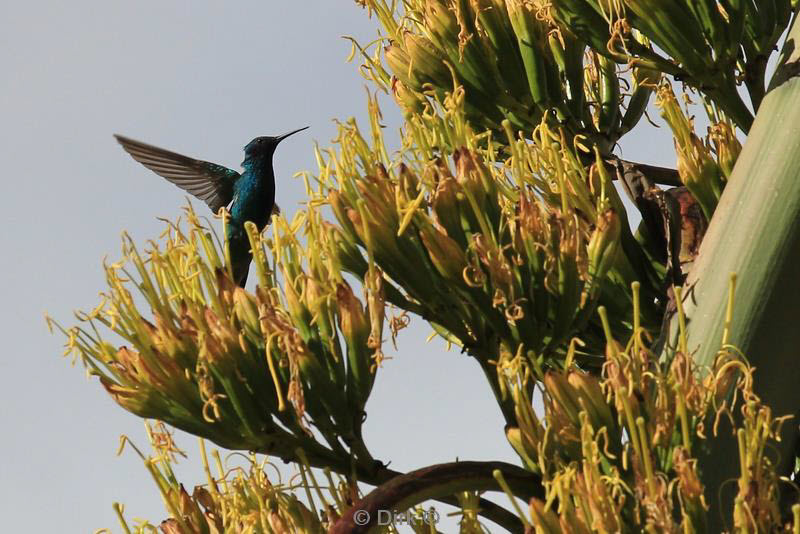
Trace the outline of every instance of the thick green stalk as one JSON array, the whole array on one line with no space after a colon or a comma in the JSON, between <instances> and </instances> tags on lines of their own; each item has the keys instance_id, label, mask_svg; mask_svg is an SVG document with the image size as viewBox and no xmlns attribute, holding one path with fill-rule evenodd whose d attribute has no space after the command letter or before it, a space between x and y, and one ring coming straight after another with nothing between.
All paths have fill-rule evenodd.
<instances>
[{"instance_id":1,"label":"thick green stalk","mask_svg":"<svg viewBox=\"0 0 800 534\"><path fill-rule=\"evenodd\" d=\"M755 391L777 416L797 413L800 408L800 329L797 324L800 313L800 48L800 25L795 23L788 36L777 72L760 108L729 182L721 198L686 284L684 306L688 320L688 350L698 365L706 369L712 365L723 337L730 273L737 273L733 320L729 326L727 342L742 351L755 369ZM719 530L723 510L728 527L735 485L723 483L739 476L736 439L728 433L710 442L710 448L700 464L710 510L711 531ZM780 456L778 471L785 473L793 464L793 448L798 432L797 421L783 425L782 440L775 449ZM677 346L677 318L673 318L670 340L673 348Z\"/></svg>"}]
</instances>

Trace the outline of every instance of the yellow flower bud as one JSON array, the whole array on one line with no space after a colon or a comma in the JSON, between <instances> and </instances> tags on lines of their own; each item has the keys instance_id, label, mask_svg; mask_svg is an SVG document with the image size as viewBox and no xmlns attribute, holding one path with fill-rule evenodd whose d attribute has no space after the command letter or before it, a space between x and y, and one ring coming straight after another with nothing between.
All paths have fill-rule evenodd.
<instances>
[{"instance_id":1,"label":"yellow flower bud","mask_svg":"<svg viewBox=\"0 0 800 534\"><path fill-rule=\"evenodd\" d=\"M404 111L406 115L417 113L421 113L424 108L424 97L411 90L394 75L391 82L392 93L399 107Z\"/></svg>"},{"instance_id":2,"label":"yellow flower bud","mask_svg":"<svg viewBox=\"0 0 800 534\"><path fill-rule=\"evenodd\" d=\"M452 239L442 232L438 230L431 225L422 226L420 234L424 245L428 252L429 256L437 270L442 276L453 282L463 282L463 271L466 266L466 257L461 247Z\"/></svg>"},{"instance_id":3,"label":"yellow flower bud","mask_svg":"<svg viewBox=\"0 0 800 534\"><path fill-rule=\"evenodd\" d=\"M406 52L396 43L392 43L384 48L384 55L389 66L394 75L413 90L418 91L422 91L422 85L415 80L412 76L410 58Z\"/></svg>"},{"instance_id":4,"label":"yellow flower bud","mask_svg":"<svg viewBox=\"0 0 800 534\"><path fill-rule=\"evenodd\" d=\"M339 319L339 326L349 345L362 346L366 346L367 341L370 333L370 327L365 310L359 299L356 298L348 283L343 282L337 285L336 297L338 305Z\"/></svg>"},{"instance_id":5,"label":"yellow flower bud","mask_svg":"<svg viewBox=\"0 0 800 534\"><path fill-rule=\"evenodd\" d=\"M606 275L609 269L613 266L620 248L621 223L619 218L613 210L610 209L599 215L596 227L590 239L587 250L588 262L588 272L591 284L595 287L598 282Z\"/></svg>"},{"instance_id":6,"label":"yellow flower bud","mask_svg":"<svg viewBox=\"0 0 800 534\"><path fill-rule=\"evenodd\" d=\"M422 36L407 31L403 37L406 50L410 58L411 77L421 85L429 82L439 87L447 87L452 85L451 74L444 62L444 57L429 40Z\"/></svg>"}]
</instances>

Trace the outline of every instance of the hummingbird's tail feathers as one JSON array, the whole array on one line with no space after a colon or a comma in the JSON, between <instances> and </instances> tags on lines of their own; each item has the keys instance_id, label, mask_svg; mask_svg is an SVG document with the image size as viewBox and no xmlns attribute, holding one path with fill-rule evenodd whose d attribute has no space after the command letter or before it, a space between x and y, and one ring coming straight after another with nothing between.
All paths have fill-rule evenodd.
<instances>
[{"instance_id":1,"label":"hummingbird's tail feathers","mask_svg":"<svg viewBox=\"0 0 800 534\"><path fill-rule=\"evenodd\" d=\"M234 242L230 244L231 270L234 282L241 287L244 288L247 281L252 255L249 242L237 247Z\"/></svg>"},{"instance_id":2,"label":"hummingbird's tail feathers","mask_svg":"<svg viewBox=\"0 0 800 534\"><path fill-rule=\"evenodd\" d=\"M236 281L238 286L244 289L245 287L249 272L249 264L246 264L243 268Z\"/></svg>"},{"instance_id":3,"label":"hummingbird's tail feathers","mask_svg":"<svg viewBox=\"0 0 800 534\"><path fill-rule=\"evenodd\" d=\"M214 213L231 203L234 194L233 187L235 181L240 177L239 173L226 167L205 161L195 159L119 135L114 135L116 139L123 148L127 152L137 161L149 169L206 203Z\"/></svg>"}]
</instances>

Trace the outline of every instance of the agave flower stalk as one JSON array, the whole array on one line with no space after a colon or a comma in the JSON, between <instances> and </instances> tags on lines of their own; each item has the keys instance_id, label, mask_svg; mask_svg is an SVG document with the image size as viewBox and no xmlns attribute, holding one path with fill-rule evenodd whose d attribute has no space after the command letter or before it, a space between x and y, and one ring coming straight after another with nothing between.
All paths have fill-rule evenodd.
<instances>
[{"instance_id":1,"label":"agave flower stalk","mask_svg":"<svg viewBox=\"0 0 800 534\"><path fill-rule=\"evenodd\" d=\"M501 133L503 120L507 120L515 130L529 136L543 119L566 130L570 138L580 135L596 140L608 154L620 135L634 126L642 115L638 112L630 113L623 128L621 106L625 103L620 93L622 75L612 61L603 59L602 77L584 78L584 52L587 46L573 34L574 28L558 23L549 14L549 8L542 2L487 0L416 0L404 3L404 11L393 11L397 6L381 0L363 2L370 11L376 13L386 33L385 61L396 80L383 83L384 90L393 90L407 110L423 107L461 87L465 95L464 108L471 123L479 130L488 128ZM640 111L649 97L649 91L638 91L633 108ZM377 71L370 77L375 80L383 69L370 59L365 68ZM602 104L594 106L599 100L592 97L596 92L603 95ZM607 25L603 23L603 44L607 39ZM592 118L599 113L603 120Z\"/></svg>"},{"instance_id":2,"label":"agave flower stalk","mask_svg":"<svg viewBox=\"0 0 800 534\"><path fill-rule=\"evenodd\" d=\"M415 506L428 497L466 506L464 528L480 529L479 513L513 532L718 531L726 512L735 531L800 530L800 507L790 505L779 481L792 470L797 425L786 425L783 414L796 406L797 373L788 365L797 340L786 319L796 317L796 245L797 195L794 79L798 62L794 29L770 93L764 94L765 59L789 19L792 2L682 2L571 0L406 0L360 0L380 20L387 36L360 50L367 78L396 97L406 117L398 155L385 146L377 98L368 98L369 129L362 131L354 120L341 123L334 148L316 150L318 172L305 175L310 202L292 221L276 217L268 238L246 225L259 282L252 294L230 283L227 249L189 208L187 224L174 223L142 252L126 236L122 262L107 266L108 291L98 309L77 316L82 325L64 331L68 344L120 405L140 416L159 419L228 447L262 452L299 464L306 506L254 466L229 478L215 455L216 478L204 453L207 487L190 494L179 484L169 464L178 452L165 432L150 432L159 454L145 462L172 516L159 527L165 532L275 531L354 532L356 510ZM362 437L362 422L377 371L384 360L385 322L393 335L415 313L443 338L469 354L481 368L506 421L505 435L525 468L494 462L455 462L397 474L373 459ZM662 192L645 170L612 157L613 144L639 121L654 90L676 140L682 187ZM699 91L713 126L703 139L666 85L677 78ZM649 218L634 238L612 181L613 172ZM687 224L691 206L713 226L698 256ZM480 498L476 492L497 489L530 502L512 513ZM356 481L381 485L357 502ZM746 146L736 139L759 110ZM330 490L325 494L313 467L324 467ZM729 479L732 499L715 499ZM694 261L693 272L684 288L682 268ZM744 83L753 110L736 91ZM401 311L386 321L387 302ZM748 281L735 291L736 270ZM755 370L733 345L744 348Z\"/></svg>"},{"instance_id":3,"label":"agave flower stalk","mask_svg":"<svg viewBox=\"0 0 800 534\"><path fill-rule=\"evenodd\" d=\"M764 2L739 2L683 1L666 3L653 0L626 0L611 3L598 0L556 0L551 3L551 13L555 20L569 28L580 29L577 35L598 53L620 62L656 69L690 85L714 101L741 130L748 131L765 93L766 60L790 22L793 6L791 0ZM744 84L754 109L750 111L737 91L737 86ZM655 52L653 47L643 46L638 32L666 55Z\"/></svg>"},{"instance_id":4,"label":"agave flower stalk","mask_svg":"<svg viewBox=\"0 0 800 534\"><path fill-rule=\"evenodd\" d=\"M305 534L321 534L327 531L326 526L337 519L359 490L342 477L327 474L328 484L324 487L306 478L307 465L301 467L305 479L302 486L270 479L266 471L268 463L251 453L244 467L225 467L218 451L212 450L209 458L204 441L200 439L200 458L207 475L206 483L195 487L191 495L178 480L172 467L176 460L176 453L185 456L172 442L172 436L162 424L154 426L146 423L154 455L146 456L130 443L144 462L163 498L169 517L156 526L144 520L131 528L124 517L124 508L115 504L124 531L139 534L158 530L166 534L251 532L260 534L293 532ZM308 489L308 504L302 503L294 493L299 489ZM317 499L310 492L313 486Z\"/></svg>"},{"instance_id":5,"label":"agave flower stalk","mask_svg":"<svg viewBox=\"0 0 800 534\"><path fill-rule=\"evenodd\" d=\"M463 109L463 93L457 92L438 105L441 111L435 114L409 114L403 141L408 156L398 161L390 160L379 130L365 135L352 123L341 125L339 149L321 155L318 183L308 218L314 235L324 235L319 251L333 263L368 283L370 274L380 270L385 300L428 321L439 335L470 353L483 370L508 424L507 437L532 470L538 468L535 451L543 438L530 412L514 409L514 396L530 394L505 386L501 373L495 369L505 354L518 354L541 379L570 360L599 373L605 345L603 325L594 313L600 303L620 311L632 302L631 282L640 276L622 240L639 247L628 229L621 202L598 152L596 165L587 170L564 133L551 130L544 121L536 131L534 144L514 138L510 126L505 147L472 132ZM638 328L655 332L658 303L649 296L658 294L657 285L648 285ZM324 223L316 212L318 204L329 204L338 224ZM592 421L609 420L595 400L588 405ZM623 335L630 331L630 322L614 322L610 331ZM567 342L578 336L584 341L567 351ZM373 102L372 113L380 113Z\"/></svg>"},{"instance_id":6,"label":"agave flower stalk","mask_svg":"<svg viewBox=\"0 0 800 534\"><path fill-rule=\"evenodd\" d=\"M732 508L736 531L777 528L784 521L777 513L779 498L776 483L776 466L763 451L773 445L783 422L753 395L752 370L732 353L716 361L707 380L702 380L688 353L677 352L671 361L660 359L648 349L647 335L634 316L635 331L625 344L615 340L608 329L607 360L600 378L575 368L545 373L541 385L545 411L543 420L534 414L525 384L536 376L525 359L505 359L502 377L513 398L520 427L508 427L505 433L527 467L541 474L546 495L531 498L529 513L537 532L616 532L624 529L695 532L708 531L709 496L699 472L700 460L690 452L713 445L711 438L717 430L714 420L727 417L728 404L720 403L719 391L735 390L746 402L737 426L739 457L738 496ZM684 351L687 340L684 326L679 345ZM638 308L638 288L634 288L634 314Z\"/></svg>"},{"instance_id":7,"label":"agave flower stalk","mask_svg":"<svg viewBox=\"0 0 800 534\"><path fill-rule=\"evenodd\" d=\"M795 113L798 95L793 68L797 59L795 45L800 29L796 23L791 30L769 92L763 101L754 126L742 149L686 283L692 298L683 297L686 315L691 318L687 325L688 347L699 366L704 370L720 355L705 340L717 339L744 352L757 370L754 390L776 416L795 414L798 404L795 367L786 363L794 360L798 332L790 326L798 313L796 297L798 290L796 273L800 193L796 179L797 136L791 134L797 122ZM710 488L718 488L725 480L737 475L737 467L723 462L714 455L702 458L707 470L706 481ZM777 470L781 473L792 472L795 457L791 444L796 442L796 425L783 425L781 441L776 450L780 453ZM729 437L715 442L715 450L723 454L735 455L738 448L737 442ZM674 323L665 351L674 346L677 329ZM748 282L736 284L735 292L729 287L732 273L736 279ZM710 502L716 519L722 515L717 502ZM720 393L721 398L730 400L729 388ZM735 314L733 308L727 302L735 302Z\"/></svg>"},{"instance_id":8,"label":"agave flower stalk","mask_svg":"<svg viewBox=\"0 0 800 534\"><path fill-rule=\"evenodd\" d=\"M740 151L741 145L734 133L729 121L722 120L713 124L706 139L701 139L695 134L693 122L679 104L669 84L662 84L658 89L657 103L665 120L673 132L677 159L677 168L682 181L700 205L707 220L711 218Z\"/></svg>"},{"instance_id":9,"label":"agave flower stalk","mask_svg":"<svg viewBox=\"0 0 800 534\"><path fill-rule=\"evenodd\" d=\"M221 266L221 243L188 207L186 225L169 223L162 246L152 242L144 257L129 238L124 238L124 261L105 267L110 291L95 311L77 316L88 326L68 329L68 349L76 353L120 405L139 416L161 420L230 448L264 452L287 460L296 459L296 450L303 450L313 465L333 467L348 473L351 455L356 455L368 467L373 461L360 437L362 416L377 369L369 337L382 329L382 294L370 292L369 314L344 280L332 274L331 264L309 249L301 248L294 232L303 225L300 219L292 225L278 219L271 244L273 264L282 275L283 287L277 285L278 276L266 262L264 239L249 227L260 284L253 295L233 285ZM115 348L105 337L113 333L127 345ZM309 432L310 422L324 441L320 442ZM142 302L152 311L152 320L139 308Z\"/></svg>"}]
</instances>

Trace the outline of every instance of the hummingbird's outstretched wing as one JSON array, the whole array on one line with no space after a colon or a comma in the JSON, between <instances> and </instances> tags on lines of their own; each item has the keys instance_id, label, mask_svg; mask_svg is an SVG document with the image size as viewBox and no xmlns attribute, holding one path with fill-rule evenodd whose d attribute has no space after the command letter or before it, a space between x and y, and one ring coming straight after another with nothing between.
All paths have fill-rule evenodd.
<instances>
[{"instance_id":1,"label":"hummingbird's outstretched wing","mask_svg":"<svg viewBox=\"0 0 800 534\"><path fill-rule=\"evenodd\" d=\"M241 176L238 172L223 166L208 162L191 158L119 135L113 135L125 151L144 166L208 204L213 212L217 213L220 208L228 205L232 201L234 192L233 187L235 180Z\"/></svg>"}]
</instances>

